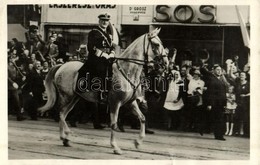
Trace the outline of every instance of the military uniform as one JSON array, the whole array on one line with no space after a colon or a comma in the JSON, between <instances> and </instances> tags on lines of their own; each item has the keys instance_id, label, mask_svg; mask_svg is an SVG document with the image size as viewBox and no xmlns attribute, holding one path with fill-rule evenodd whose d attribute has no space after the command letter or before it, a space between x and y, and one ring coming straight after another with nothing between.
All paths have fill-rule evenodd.
<instances>
[{"instance_id":1,"label":"military uniform","mask_svg":"<svg viewBox=\"0 0 260 165\"><path fill-rule=\"evenodd\" d=\"M103 79L106 75L106 71L108 67L109 68L109 72L111 72L111 63L109 63L109 60L108 60L103 57L101 57L103 52L104 53L110 54L113 51L115 51L115 48L112 43L112 40L108 33L104 32L101 28L97 27L99 28L94 29L89 33L88 40L88 48L89 54L88 58L91 71L91 74L94 76L99 76ZM97 55L98 52L96 51L103 51L99 54L101 55Z\"/></svg>"},{"instance_id":2,"label":"military uniform","mask_svg":"<svg viewBox=\"0 0 260 165\"><path fill-rule=\"evenodd\" d=\"M89 73L88 78L87 76L88 82L88 88L86 89L90 90L89 87L91 86L91 82L94 78L98 78L103 81L102 82L102 88L104 91L104 84L106 76L111 77L112 75L112 64L109 60L102 56L103 54L107 54L114 53L115 49L115 47L112 42L112 40L109 34L105 32L99 27L97 27L90 32L88 36L88 43L87 45L89 54L88 55L88 60L87 60L79 71L79 78L84 77L86 77L86 73ZM78 91L77 89L77 92L85 92L83 91Z\"/></svg>"}]
</instances>

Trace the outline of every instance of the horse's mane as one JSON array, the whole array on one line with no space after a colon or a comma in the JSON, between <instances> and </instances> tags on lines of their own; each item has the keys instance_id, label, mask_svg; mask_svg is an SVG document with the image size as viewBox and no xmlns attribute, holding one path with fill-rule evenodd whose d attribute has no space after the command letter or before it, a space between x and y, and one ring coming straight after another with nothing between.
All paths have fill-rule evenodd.
<instances>
[{"instance_id":1,"label":"horse's mane","mask_svg":"<svg viewBox=\"0 0 260 165\"><path fill-rule=\"evenodd\" d=\"M143 35L141 35L141 36L134 40L124 51L120 56L120 57L124 57L129 54L129 51L133 51L132 48L135 47L136 44L138 44L139 40L145 36Z\"/></svg>"}]
</instances>

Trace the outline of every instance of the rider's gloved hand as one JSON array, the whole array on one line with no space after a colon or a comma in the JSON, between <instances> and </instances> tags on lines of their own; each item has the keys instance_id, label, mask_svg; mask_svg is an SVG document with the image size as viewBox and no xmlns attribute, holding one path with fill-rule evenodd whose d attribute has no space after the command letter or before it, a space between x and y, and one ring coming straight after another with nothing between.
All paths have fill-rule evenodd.
<instances>
[{"instance_id":1,"label":"rider's gloved hand","mask_svg":"<svg viewBox=\"0 0 260 165\"><path fill-rule=\"evenodd\" d=\"M115 52L113 50L109 55L109 63L113 63L115 60Z\"/></svg>"},{"instance_id":2,"label":"rider's gloved hand","mask_svg":"<svg viewBox=\"0 0 260 165\"><path fill-rule=\"evenodd\" d=\"M96 56L101 57L103 57L107 59L114 58L115 56L115 52L113 51L112 50L110 54L100 51L102 50L96 49L96 53L95 51Z\"/></svg>"},{"instance_id":3,"label":"rider's gloved hand","mask_svg":"<svg viewBox=\"0 0 260 165\"><path fill-rule=\"evenodd\" d=\"M109 59L109 55L107 53L103 52L100 57L105 57L103 58Z\"/></svg>"},{"instance_id":4,"label":"rider's gloved hand","mask_svg":"<svg viewBox=\"0 0 260 165\"><path fill-rule=\"evenodd\" d=\"M116 57L115 56L115 52L113 50L109 55L109 59L112 58Z\"/></svg>"}]
</instances>

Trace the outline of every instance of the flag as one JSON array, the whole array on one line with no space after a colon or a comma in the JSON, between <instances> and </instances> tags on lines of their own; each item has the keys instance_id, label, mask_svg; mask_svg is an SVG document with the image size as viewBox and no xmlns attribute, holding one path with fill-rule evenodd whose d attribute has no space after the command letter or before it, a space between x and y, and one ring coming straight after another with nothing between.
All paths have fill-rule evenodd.
<instances>
[{"instance_id":1,"label":"flag","mask_svg":"<svg viewBox=\"0 0 260 165\"><path fill-rule=\"evenodd\" d=\"M238 18L240 25L242 36L244 44L244 46L245 46L250 49L250 42L249 35L247 30L246 25L242 16L238 8L238 6L236 6L236 10L237 12Z\"/></svg>"},{"instance_id":2,"label":"flag","mask_svg":"<svg viewBox=\"0 0 260 165\"><path fill-rule=\"evenodd\" d=\"M119 45L119 38L116 28L110 23L109 25L111 30L112 40L113 43L117 45Z\"/></svg>"}]
</instances>

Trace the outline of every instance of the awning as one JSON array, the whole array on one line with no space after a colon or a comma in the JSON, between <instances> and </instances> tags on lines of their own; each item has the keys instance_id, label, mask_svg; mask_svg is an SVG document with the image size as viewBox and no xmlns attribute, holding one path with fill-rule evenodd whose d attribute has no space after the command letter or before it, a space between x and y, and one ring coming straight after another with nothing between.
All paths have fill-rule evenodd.
<instances>
[{"instance_id":1,"label":"awning","mask_svg":"<svg viewBox=\"0 0 260 165\"><path fill-rule=\"evenodd\" d=\"M27 30L20 24L8 24L7 26L8 30L7 28L8 34L8 41L11 41L13 37L14 38L18 38L16 39L21 42L26 42L25 33Z\"/></svg>"}]
</instances>

